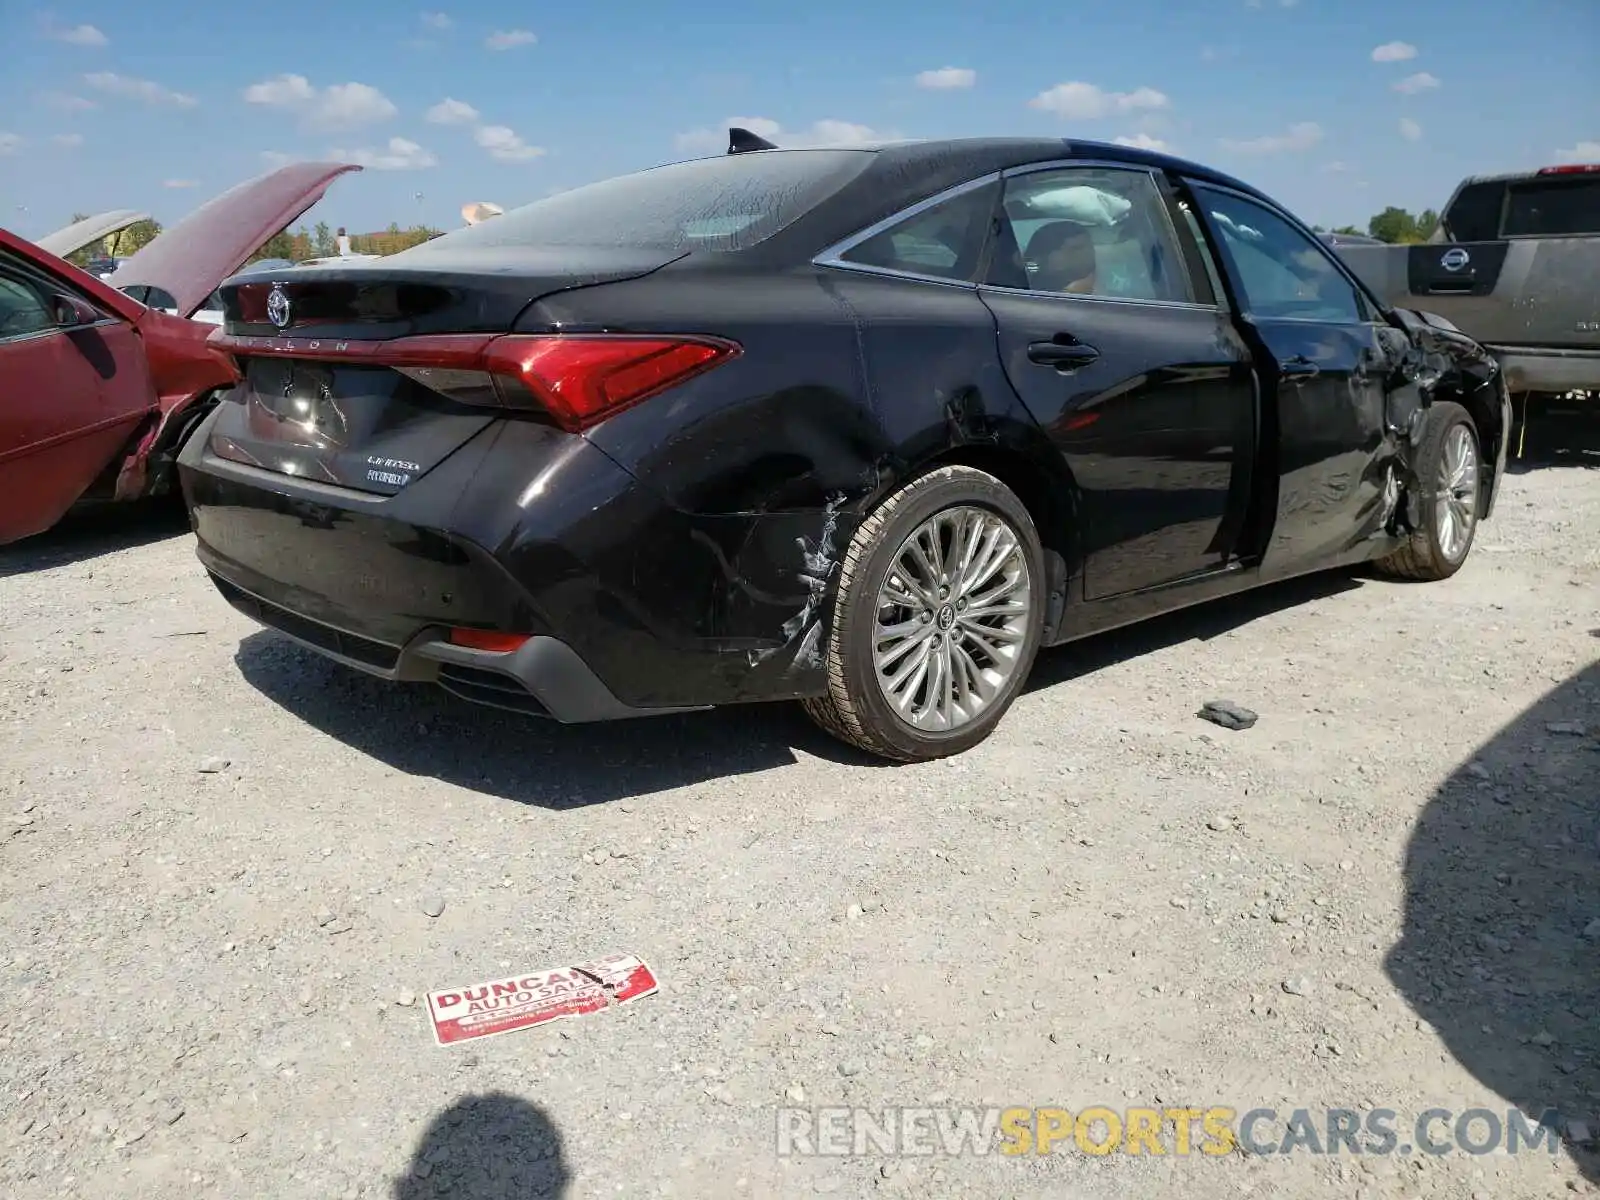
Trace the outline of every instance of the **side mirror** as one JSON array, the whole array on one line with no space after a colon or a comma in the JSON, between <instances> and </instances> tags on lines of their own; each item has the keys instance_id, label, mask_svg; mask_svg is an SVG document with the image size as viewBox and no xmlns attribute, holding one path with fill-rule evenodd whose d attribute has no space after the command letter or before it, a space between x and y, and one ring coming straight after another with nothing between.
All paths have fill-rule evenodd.
<instances>
[{"instance_id":1,"label":"side mirror","mask_svg":"<svg viewBox=\"0 0 1600 1200\"><path fill-rule=\"evenodd\" d=\"M100 318L98 311L80 299L66 294L57 294L53 300L53 315L57 326L61 328L75 328L96 323Z\"/></svg>"}]
</instances>

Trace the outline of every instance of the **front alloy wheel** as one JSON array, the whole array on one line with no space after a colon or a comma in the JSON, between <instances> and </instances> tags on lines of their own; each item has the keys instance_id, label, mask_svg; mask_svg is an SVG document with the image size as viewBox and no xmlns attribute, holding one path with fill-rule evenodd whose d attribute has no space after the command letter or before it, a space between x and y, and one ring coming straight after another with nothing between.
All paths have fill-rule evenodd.
<instances>
[{"instance_id":1,"label":"front alloy wheel","mask_svg":"<svg viewBox=\"0 0 1600 1200\"><path fill-rule=\"evenodd\" d=\"M1379 572L1397 578L1427 581L1443 580L1455 574L1466 561L1474 540L1484 489L1482 454L1476 425L1467 410L1453 402L1436 402L1427 413L1427 423L1414 455L1415 475L1418 482L1418 527L1403 545L1374 563Z\"/></svg>"}]
</instances>

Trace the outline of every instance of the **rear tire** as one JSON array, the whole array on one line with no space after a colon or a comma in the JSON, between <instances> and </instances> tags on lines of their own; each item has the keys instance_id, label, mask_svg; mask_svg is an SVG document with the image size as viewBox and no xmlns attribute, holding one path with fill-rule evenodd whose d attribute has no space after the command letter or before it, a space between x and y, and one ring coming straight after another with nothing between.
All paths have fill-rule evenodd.
<instances>
[{"instance_id":1,"label":"rear tire","mask_svg":"<svg viewBox=\"0 0 1600 1200\"><path fill-rule=\"evenodd\" d=\"M1375 561L1376 571L1389 577L1419 581L1441 581L1454 575L1465 562L1473 545L1482 500L1483 478L1482 454L1476 426L1466 409L1452 402L1439 402L1432 407L1416 455L1416 474L1422 490L1417 507L1421 526L1402 547Z\"/></svg>"},{"instance_id":2,"label":"rear tire","mask_svg":"<svg viewBox=\"0 0 1600 1200\"><path fill-rule=\"evenodd\" d=\"M1026 507L999 479L967 466L944 466L913 479L883 501L860 526L844 554L826 657L828 690L823 696L801 702L809 716L830 735L877 756L906 763L960 754L985 739L1004 716L1026 680L1039 647L1044 616L1044 562L1038 534Z\"/></svg>"}]
</instances>

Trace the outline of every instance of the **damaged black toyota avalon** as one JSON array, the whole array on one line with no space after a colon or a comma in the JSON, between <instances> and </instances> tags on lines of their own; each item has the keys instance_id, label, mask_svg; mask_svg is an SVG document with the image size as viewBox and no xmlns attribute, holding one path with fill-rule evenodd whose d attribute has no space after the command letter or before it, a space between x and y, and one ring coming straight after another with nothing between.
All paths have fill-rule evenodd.
<instances>
[{"instance_id":1,"label":"damaged black toyota avalon","mask_svg":"<svg viewBox=\"0 0 1600 1200\"><path fill-rule=\"evenodd\" d=\"M1310 230L1254 188L1196 164L1131 148L1065 140L983 139L785 151L735 129L727 154L617 177L540 201L367 265L241 276L221 289L227 321L214 340L239 360L244 381L187 444L180 470L203 564L225 598L252 617L349 666L391 679L431 681L474 701L570 723L795 698L830 732L879 756L908 761L957 753L986 738L1018 695L1040 648L1289 576L1370 561L1389 576L1441 580L1460 569L1503 479L1509 411L1505 385L1486 351L1440 318L1384 308Z\"/></svg>"}]
</instances>

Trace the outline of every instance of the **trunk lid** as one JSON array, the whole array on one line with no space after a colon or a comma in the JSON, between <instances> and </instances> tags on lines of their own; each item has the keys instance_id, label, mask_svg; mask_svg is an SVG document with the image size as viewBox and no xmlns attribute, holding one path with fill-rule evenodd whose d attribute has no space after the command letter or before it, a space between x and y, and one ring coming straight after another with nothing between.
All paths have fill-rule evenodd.
<instances>
[{"instance_id":1,"label":"trunk lid","mask_svg":"<svg viewBox=\"0 0 1600 1200\"><path fill-rule=\"evenodd\" d=\"M150 213L134 210L114 210L83 219L38 239L35 244L53 255L65 258L108 236L149 218Z\"/></svg>"},{"instance_id":2,"label":"trunk lid","mask_svg":"<svg viewBox=\"0 0 1600 1200\"><path fill-rule=\"evenodd\" d=\"M151 307L174 310L180 316L189 317L218 286L266 242L317 202L337 177L363 168L350 163L295 163L240 184L208 202L139 250L112 275L108 282Z\"/></svg>"},{"instance_id":3,"label":"trunk lid","mask_svg":"<svg viewBox=\"0 0 1600 1200\"><path fill-rule=\"evenodd\" d=\"M410 250L370 265L290 270L235 278L221 288L227 349L240 361L243 378L213 429L209 449L223 458L282 474L375 494L395 494L427 473L506 414L486 373L420 365L414 347L440 341L484 344L512 330L519 315L534 301L553 292L641 277L684 255L670 250L502 247L461 254L434 255L431 266L405 265Z\"/></svg>"},{"instance_id":4,"label":"trunk lid","mask_svg":"<svg viewBox=\"0 0 1600 1200\"><path fill-rule=\"evenodd\" d=\"M307 266L232 278L218 290L230 335L375 341L411 336L453 333L506 333L531 302L555 292L639 278L686 256L688 252L653 248L598 246L498 246L451 250L448 237L375 261L338 266ZM286 305L282 324L270 318L268 300L277 291Z\"/></svg>"},{"instance_id":5,"label":"trunk lid","mask_svg":"<svg viewBox=\"0 0 1600 1200\"><path fill-rule=\"evenodd\" d=\"M1408 300L1399 301L1443 315L1479 341L1496 346L1587 350L1600 349L1600 314L1596 311L1595 281L1600 278L1600 237L1520 238L1481 242L1416 245L1407 248Z\"/></svg>"}]
</instances>

